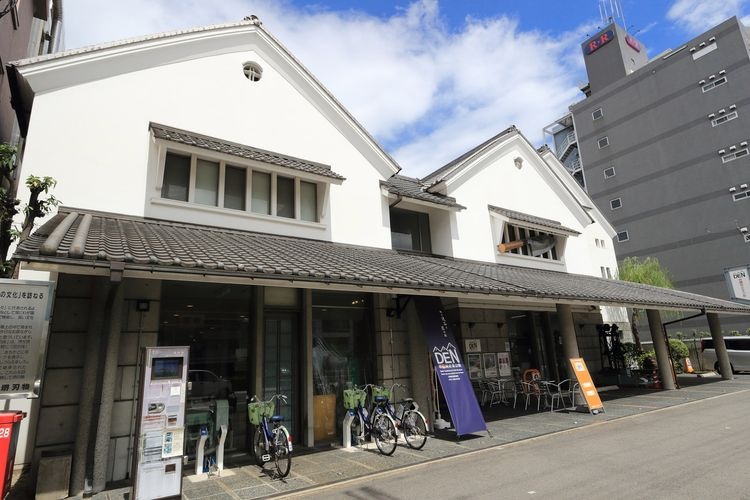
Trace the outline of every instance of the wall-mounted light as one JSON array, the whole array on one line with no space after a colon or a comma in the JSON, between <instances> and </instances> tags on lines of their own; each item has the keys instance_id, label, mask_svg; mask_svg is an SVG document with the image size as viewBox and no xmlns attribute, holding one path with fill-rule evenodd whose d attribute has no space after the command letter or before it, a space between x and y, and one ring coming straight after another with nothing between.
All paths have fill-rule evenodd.
<instances>
[{"instance_id":1,"label":"wall-mounted light","mask_svg":"<svg viewBox=\"0 0 750 500\"><path fill-rule=\"evenodd\" d=\"M748 188L748 184L741 184L740 187L740 189L746 189Z\"/></svg>"},{"instance_id":2,"label":"wall-mounted light","mask_svg":"<svg viewBox=\"0 0 750 500\"><path fill-rule=\"evenodd\" d=\"M150 309L150 301L148 300L142 299L138 299L136 302L136 310L140 312L148 312Z\"/></svg>"},{"instance_id":3,"label":"wall-mounted light","mask_svg":"<svg viewBox=\"0 0 750 500\"><path fill-rule=\"evenodd\" d=\"M719 71L720 76L721 75L725 75L726 74L726 70L723 70Z\"/></svg>"},{"instance_id":4,"label":"wall-mounted light","mask_svg":"<svg viewBox=\"0 0 750 500\"><path fill-rule=\"evenodd\" d=\"M723 155L727 152L726 151L725 149L722 149L718 151L718 154Z\"/></svg>"},{"instance_id":5,"label":"wall-mounted light","mask_svg":"<svg viewBox=\"0 0 750 500\"><path fill-rule=\"evenodd\" d=\"M521 169L523 165L523 158L521 157L516 157L514 160L514 162L515 166L519 169Z\"/></svg>"},{"instance_id":6,"label":"wall-mounted light","mask_svg":"<svg viewBox=\"0 0 750 500\"><path fill-rule=\"evenodd\" d=\"M730 187L729 190L730 193L736 192L737 188L736 190L736 187Z\"/></svg>"},{"instance_id":7,"label":"wall-mounted light","mask_svg":"<svg viewBox=\"0 0 750 500\"><path fill-rule=\"evenodd\" d=\"M715 118L716 114L715 116L715 113L712 113L708 115L708 118L711 119Z\"/></svg>"},{"instance_id":8,"label":"wall-mounted light","mask_svg":"<svg viewBox=\"0 0 750 500\"><path fill-rule=\"evenodd\" d=\"M741 227L740 230L741 233L746 233L748 232L748 228L746 227Z\"/></svg>"}]
</instances>

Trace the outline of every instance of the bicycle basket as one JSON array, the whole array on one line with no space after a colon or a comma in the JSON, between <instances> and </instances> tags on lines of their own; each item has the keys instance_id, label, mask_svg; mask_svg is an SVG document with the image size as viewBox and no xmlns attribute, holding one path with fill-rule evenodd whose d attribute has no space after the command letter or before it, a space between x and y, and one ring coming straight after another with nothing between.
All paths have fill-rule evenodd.
<instances>
[{"instance_id":1,"label":"bicycle basket","mask_svg":"<svg viewBox=\"0 0 750 500\"><path fill-rule=\"evenodd\" d=\"M365 405L367 393L363 390L359 389L346 389L343 391L344 401L344 407L348 410L353 410L357 408L358 404Z\"/></svg>"},{"instance_id":2,"label":"bicycle basket","mask_svg":"<svg viewBox=\"0 0 750 500\"><path fill-rule=\"evenodd\" d=\"M275 401L261 401L259 402L252 402L248 404L248 414L249 420L252 425L259 425L263 416L268 418L273 416L275 408Z\"/></svg>"},{"instance_id":3,"label":"bicycle basket","mask_svg":"<svg viewBox=\"0 0 750 500\"><path fill-rule=\"evenodd\" d=\"M390 389L383 387L377 386L373 386L372 389L372 395L373 399L377 397L385 397L389 399L390 401L391 397L391 393Z\"/></svg>"}]
</instances>

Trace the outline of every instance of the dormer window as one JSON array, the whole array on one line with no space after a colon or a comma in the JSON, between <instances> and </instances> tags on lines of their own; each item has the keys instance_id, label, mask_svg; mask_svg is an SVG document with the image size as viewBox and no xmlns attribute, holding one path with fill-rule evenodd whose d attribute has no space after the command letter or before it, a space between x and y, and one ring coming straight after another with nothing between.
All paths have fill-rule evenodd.
<instances>
[{"instance_id":1,"label":"dormer window","mask_svg":"<svg viewBox=\"0 0 750 500\"><path fill-rule=\"evenodd\" d=\"M555 235L541 231L508 223L504 224L502 240L498 246L499 253L505 253L535 257L552 260L560 260L557 248L557 239Z\"/></svg>"},{"instance_id":2,"label":"dormer window","mask_svg":"<svg viewBox=\"0 0 750 500\"><path fill-rule=\"evenodd\" d=\"M161 193L162 198L202 205L243 211L247 210L248 192L250 200L249 208L252 213L313 222L319 222L318 195L318 184L293 177L228 164L222 161L213 161L197 155L185 155L179 152L168 151L166 155Z\"/></svg>"},{"instance_id":3,"label":"dormer window","mask_svg":"<svg viewBox=\"0 0 750 500\"><path fill-rule=\"evenodd\" d=\"M150 127L161 159L155 169L157 173L155 184L161 198L153 198L151 202L164 206L188 205L195 209L218 211L236 216L239 211L249 217L271 217L277 220L317 223L326 222L324 206L330 184L341 184L345 179L326 165L162 125L151 123Z\"/></svg>"},{"instance_id":4,"label":"dormer window","mask_svg":"<svg viewBox=\"0 0 750 500\"><path fill-rule=\"evenodd\" d=\"M427 253L431 253L431 246L428 214L424 213L401 209L390 208L390 218L392 245L393 249L414 251Z\"/></svg>"}]
</instances>

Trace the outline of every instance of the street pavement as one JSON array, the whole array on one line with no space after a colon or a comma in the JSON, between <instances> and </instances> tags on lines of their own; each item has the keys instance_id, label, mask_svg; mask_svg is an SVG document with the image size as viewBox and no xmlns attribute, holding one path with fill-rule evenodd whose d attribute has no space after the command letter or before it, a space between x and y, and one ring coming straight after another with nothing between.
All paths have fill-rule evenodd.
<instances>
[{"instance_id":1,"label":"street pavement","mask_svg":"<svg viewBox=\"0 0 750 500\"><path fill-rule=\"evenodd\" d=\"M598 415L569 411L524 411L520 397L517 407L499 405L483 409L490 433L458 439L452 431L443 431L429 438L423 450L415 451L400 444L393 457L382 456L374 446L345 450L338 446L319 451L296 448L290 476L280 481L248 461L231 464L220 476L188 475L183 480L183 498L189 500L308 496L314 498L553 498L706 498L722 492L721 498L750 498L750 479L747 424L750 413L750 375L740 375L730 382L715 378L681 377L681 390L622 389L600 393L606 411ZM125 485L92 496L96 500L130 499L129 488ZM22 488L14 488L9 499L29 498Z\"/></svg>"},{"instance_id":2,"label":"street pavement","mask_svg":"<svg viewBox=\"0 0 750 500\"><path fill-rule=\"evenodd\" d=\"M302 493L298 497L312 499L422 499L486 499L659 499L750 499L750 375L740 375L735 383L746 386L744 390L709 397L631 416L491 448L443 460L413 466L396 471ZM635 401L627 397L604 403L606 408L632 405ZM718 387L714 384L688 388L674 392L697 391L706 394Z\"/></svg>"}]
</instances>

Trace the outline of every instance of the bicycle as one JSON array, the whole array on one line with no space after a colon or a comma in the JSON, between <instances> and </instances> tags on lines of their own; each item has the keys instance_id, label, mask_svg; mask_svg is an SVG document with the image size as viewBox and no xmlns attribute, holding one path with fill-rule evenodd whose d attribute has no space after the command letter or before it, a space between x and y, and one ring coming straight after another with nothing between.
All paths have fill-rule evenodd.
<instances>
[{"instance_id":1,"label":"bicycle","mask_svg":"<svg viewBox=\"0 0 750 500\"><path fill-rule=\"evenodd\" d=\"M419 412L417 403L411 398L405 398L398 403L398 408L394 409L394 405L387 401L385 407L400 429L403 433L406 444L412 449L419 450L423 448L427 439L427 425L425 417ZM387 394L385 388L381 394L389 398L395 395L395 390L398 386L406 390L406 386L402 384L393 384Z\"/></svg>"},{"instance_id":2,"label":"bicycle","mask_svg":"<svg viewBox=\"0 0 750 500\"><path fill-rule=\"evenodd\" d=\"M387 398L380 396L373 395L371 408L369 415L364 406L367 396L367 389L375 386L368 384L361 389L344 389L344 404L349 413L353 418L350 425L352 440L355 445L363 443L367 437L374 439L379 451L383 454L389 456L394 453L397 443L397 432L395 423L391 417L384 408Z\"/></svg>"},{"instance_id":3,"label":"bicycle","mask_svg":"<svg viewBox=\"0 0 750 500\"><path fill-rule=\"evenodd\" d=\"M253 452L256 464L262 468L267 463L273 461L279 478L284 478L289 474L291 467L292 439L288 431L282 424L284 418L280 415L274 415L275 405L275 400L283 403L287 403L287 397L281 394L276 394L267 401L261 401L255 395L248 404L248 415L250 423L256 426L253 442ZM268 426L270 421L272 427Z\"/></svg>"}]
</instances>

